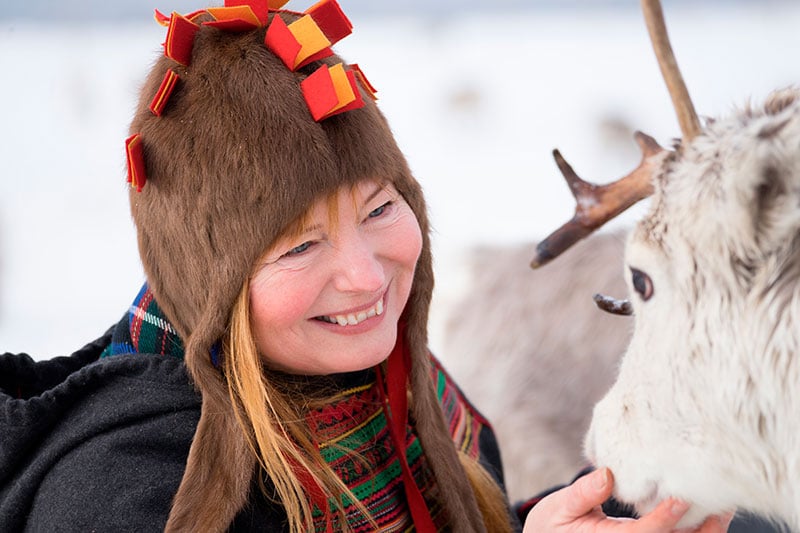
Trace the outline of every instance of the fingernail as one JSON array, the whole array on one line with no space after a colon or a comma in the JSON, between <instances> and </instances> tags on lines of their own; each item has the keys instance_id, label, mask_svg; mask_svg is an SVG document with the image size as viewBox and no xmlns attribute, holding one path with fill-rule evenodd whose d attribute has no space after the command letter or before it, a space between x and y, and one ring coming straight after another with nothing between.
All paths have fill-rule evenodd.
<instances>
[{"instance_id":1,"label":"fingernail","mask_svg":"<svg viewBox=\"0 0 800 533\"><path fill-rule=\"evenodd\" d=\"M732 512L727 514L720 517L720 522L723 527L724 527L726 531L727 529L730 525L734 517L735 512Z\"/></svg>"},{"instance_id":2,"label":"fingernail","mask_svg":"<svg viewBox=\"0 0 800 533\"><path fill-rule=\"evenodd\" d=\"M689 509L690 505L684 501L676 500L672 505L671 509L671 513L675 516L681 516L685 514Z\"/></svg>"},{"instance_id":3,"label":"fingernail","mask_svg":"<svg viewBox=\"0 0 800 533\"><path fill-rule=\"evenodd\" d=\"M606 488L609 481L609 472L607 468L603 468L594 473L592 482L594 487L597 491L601 491Z\"/></svg>"}]
</instances>

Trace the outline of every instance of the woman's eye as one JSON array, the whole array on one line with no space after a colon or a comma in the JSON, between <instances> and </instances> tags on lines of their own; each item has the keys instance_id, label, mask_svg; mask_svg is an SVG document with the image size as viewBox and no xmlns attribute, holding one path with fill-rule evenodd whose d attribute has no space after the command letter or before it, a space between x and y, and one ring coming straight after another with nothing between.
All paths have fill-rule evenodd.
<instances>
[{"instance_id":1,"label":"woman's eye","mask_svg":"<svg viewBox=\"0 0 800 533\"><path fill-rule=\"evenodd\" d=\"M294 247L284 254L284 256L291 256L300 254L306 251L311 247L312 243L311 241L306 241L298 246Z\"/></svg>"},{"instance_id":2,"label":"woman's eye","mask_svg":"<svg viewBox=\"0 0 800 533\"><path fill-rule=\"evenodd\" d=\"M654 291L652 279L644 272L631 267L632 283L634 288L644 301L649 300L652 296Z\"/></svg>"},{"instance_id":3,"label":"woman's eye","mask_svg":"<svg viewBox=\"0 0 800 533\"><path fill-rule=\"evenodd\" d=\"M373 218L381 216L385 211L392 203L393 202L389 201L375 209L368 214L368 218Z\"/></svg>"}]
</instances>

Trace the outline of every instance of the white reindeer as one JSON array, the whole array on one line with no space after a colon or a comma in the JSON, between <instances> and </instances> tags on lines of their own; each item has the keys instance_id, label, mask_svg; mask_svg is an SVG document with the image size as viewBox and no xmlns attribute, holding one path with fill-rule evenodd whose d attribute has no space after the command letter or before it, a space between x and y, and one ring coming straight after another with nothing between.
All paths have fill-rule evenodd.
<instances>
[{"instance_id":1,"label":"white reindeer","mask_svg":"<svg viewBox=\"0 0 800 533\"><path fill-rule=\"evenodd\" d=\"M655 193L649 214L636 225L625 250L635 323L632 339L621 363L616 383L596 407L585 443L586 455L597 465L610 467L616 478L615 496L645 513L667 496L680 497L693 505L681 525L698 525L705 517L738 508L782 521L800 532L800 410L800 228L800 88L775 91L760 108L749 107L701 128L671 54L657 0L642 0L660 64L675 103L684 136L672 153L664 150L648 137L637 135L644 154L642 165L619 182L598 188L581 180L556 152L556 158L578 202L575 218L541 243L534 265L546 262L638 199ZM647 8L656 6L659 17L647 17Z\"/></svg>"},{"instance_id":2,"label":"white reindeer","mask_svg":"<svg viewBox=\"0 0 800 533\"><path fill-rule=\"evenodd\" d=\"M800 90L783 90L772 95L761 109L747 108L726 119L712 122L698 135L664 160L654 177L655 193L651 210L630 235L626 255L635 321L633 337L621 364L617 382L596 407L586 442L587 456L596 464L611 467L616 479L616 496L645 513L666 496L676 496L693 503L685 525L698 523L706 516L737 508L779 518L800 530L800 445L800 347Z\"/></svg>"}]
</instances>

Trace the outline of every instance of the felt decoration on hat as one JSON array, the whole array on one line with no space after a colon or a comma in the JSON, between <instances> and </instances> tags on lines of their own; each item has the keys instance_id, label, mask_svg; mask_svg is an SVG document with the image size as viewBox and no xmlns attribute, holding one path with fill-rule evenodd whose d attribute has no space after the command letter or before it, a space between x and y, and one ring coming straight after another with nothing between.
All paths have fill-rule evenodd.
<instances>
[{"instance_id":1,"label":"felt decoration on hat","mask_svg":"<svg viewBox=\"0 0 800 533\"><path fill-rule=\"evenodd\" d=\"M264 44L293 72L309 63L334 55L331 46L352 32L352 24L344 14L336 0L320 0L303 14L293 13L301 16L287 25L281 16L273 16L265 33ZM155 9L155 20L168 28L164 48L164 55L187 68L191 60L195 37L202 24L231 32L247 32L267 25L270 12L279 11L289 0L225 0L223 7L210 7L184 15L174 12L168 17ZM364 103L358 87L357 80L371 99L375 100L375 90L358 66L354 65L346 69L340 63L330 67L324 64L300 83L302 93L314 120L318 122L336 114L362 107ZM128 180L137 191L141 191L146 181L140 135L130 136L126 143L128 166ZM160 117L179 79L176 71L168 69L160 85L148 108L153 114ZM197 21L203 15L211 16L214 20Z\"/></svg>"},{"instance_id":2,"label":"felt decoration on hat","mask_svg":"<svg viewBox=\"0 0 800 533\"><path fill-rule=\"evenodd\" d=\"M249 5L245 5L237 6L208 8L207 11L216 20L205 22L202 24L226 30L237 32L246 31L258 28L264 24Z\"/></svg>"},{"instance_id":3,"label":"felt decoration on hat","mask_svg":"<svg viewBox=\"0 0 800 533\"><path fill-rule=\"evenodd\" d=\"M311 62L333 54L330 47L352 32L352 25L335 0L322 0L306 11L305 16L293 22L287 26L281 18L275 17L271 23L265 38L265 43L270 50L281 58L288 68L293 71Z\"/></svg>"},{"instance_id":4,"label":"felt decoration on hat","mask_svg":"<svg viewBox=\"0 0 800 533\"><path fill-rule=\"evenodd\" d=\"M171 16L167 16L156 9L154 12L154 17L157 23L162 26L166 27L170 24ZM183 16L187 19L195 23L195 19L207 12L207 10L205 9L200 9Z\"/></svg>"},{"instance_id":5,"label":"felt decoration on hat","mask_svg":"<svg viewBox=\"0 0 800 533\"><path fill-rule=\"evenodd\" d=\"M273 8L267 0L225 0L224 5L227 8L242 6L245 6L250 8L259 21L259 26L263 26L267 23L268 15L270 9L277 9L286 3L286 1L281 2L281 6Z\"/></svg>"},{"instance_id":6,"label":"felt decoration on hat","mask_svg":"<svg viewBox=\"0 0 800 533\"><path fill-rule=\"evenodd\" d=\"M313 61L332 55L331 43L310 15L306 15L287 26L281 17L274 17L266 33L265 40L265 45L282 60L289 70L293 71Z\"/></svg>"},{"instance_id":7,"label":"felt decoration on hat","mask_svg":"<svg viewBox=\"0 0 800 533\"><path fill-rule=\"evenodd\" d=\"M127 138L125 144L126 148L127 172L127 182L133 187L140 193L146 182L145 166L143 155L143 148L141 142L141 135L135 134Z\"/></svg>"},{"instance_id":8,"label":"felt decoration on hat","mask_svg":"<svg viewBox=\"0 0 800 533\"><path fill-rule=\"evenodd\" d=\"M166 56L184 66L189 66L195 35L199 27L195 22L173 11L169 23L167 36L164 46Z\"/></svg>"},{"instance_id":9,"label":"felt decoration on hat","mask_svg":"<svg viewBox=\"0 0 800 533\"><path fill-rule=\"evenodd\" d=\"M354 63L348 66L355 74L356 78L372 100L377 100L376 92L377 92L376 88L372 85L366 77L362 70L360 69L359 65Z\"/></svg>"},{"instance_id":10,"label":"felt decoration on hat","mask_svg":"<svg viewBox=\"0 0 800 533\"><path fill-rule=\"evenodd\" d=\"M319 2L308 9L306 13L311 16L322 31L333 44L337 42L352 33L352 24L341 9L338 3L334 0L320 0Z\"/></svg>"},{"instance_id":11,"label":"felt decoration on hat","mask_svg":"<svg viewBox=\"0 0 800 533\"><path fill-rule=\"evenodd\" d=\"M180 77L172 69L168 69L158 90L150 104L149 108L154 115L161 116L161 115L166 104Z\"/></svg>"},{"instance_id":12,"label":"felt decoration on hat","mask_svg":"<svg viewBox=\"0 0 800 533\"><path fill-rule=\"evenodd\" d=\"M319 121L334 115L357 108L362 107L364 103L357 86L354 72L350 70L345 70L342 62L330 67L323 65L301 82L301 89L310 111L315 121Z\"/></svg>"}]
</instances>

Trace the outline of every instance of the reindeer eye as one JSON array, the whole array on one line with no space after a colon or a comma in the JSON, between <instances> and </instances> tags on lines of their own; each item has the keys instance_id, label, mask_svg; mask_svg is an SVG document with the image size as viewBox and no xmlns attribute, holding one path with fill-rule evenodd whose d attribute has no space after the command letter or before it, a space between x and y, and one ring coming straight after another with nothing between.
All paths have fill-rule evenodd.
<instances>
[{"instance_id":1,"label":"reindeer eye","mask_svg":"<svg viewBox=\"0 0 800 533\"><path fill-rule=\"evenodd\" d=\"M651 278L645 273L635 268L631 267L632 283L634 288L644 301L649 300L653 294L653 284Z\"/></svg>"}]
</instances>

